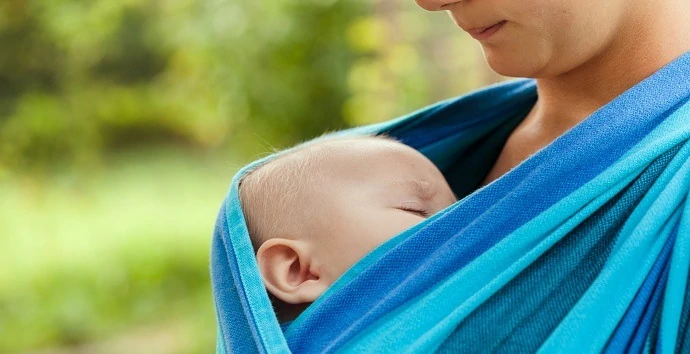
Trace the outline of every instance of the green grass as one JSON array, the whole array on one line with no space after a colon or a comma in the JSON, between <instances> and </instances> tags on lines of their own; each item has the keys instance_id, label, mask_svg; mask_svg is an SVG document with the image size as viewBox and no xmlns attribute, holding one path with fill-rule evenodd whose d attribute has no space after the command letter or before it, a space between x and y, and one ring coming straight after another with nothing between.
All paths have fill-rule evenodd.
<instances>
[{"instance_id":1,"label":"green grass","mask_svg":"<svg viewBox=\"0 0 690 354\"><path fill-rule=\"evenodd\" d=\"M64 173L48 177L11 177L0 182L0 352L17 352L40 348L74 346L122 335L139 326L181 324L175 328L184 328L186 338L194 338L175 353L212 352L214 347L215 323L210 290L208 264L209 248L215 217L236 166L229 158L216 158L182 151L165 150L150 152L132 152L108 159L102 167L87 174Z\"/></svg>"}]
</instances>

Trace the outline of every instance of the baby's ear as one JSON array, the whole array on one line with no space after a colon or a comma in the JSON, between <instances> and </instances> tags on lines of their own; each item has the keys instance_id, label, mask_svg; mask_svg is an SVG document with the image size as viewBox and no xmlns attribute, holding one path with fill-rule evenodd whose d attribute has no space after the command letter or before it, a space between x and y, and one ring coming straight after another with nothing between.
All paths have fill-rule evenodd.
<instances>
[{"instance_id":1,"label":"baby's ear","mask_svg":"<svg viewBox=\"0 0 690 354\"><path fill-rule=\"evenodd\" d=\"M310 303L316 300L326 290L329 285L325 279L319 275L313 266L313 255L307 243L303 241L276 238L268 240L261 245L257 252L257 261L266 287L269 292L286 303L293 304Z\"/></svg>"}]
</instances>

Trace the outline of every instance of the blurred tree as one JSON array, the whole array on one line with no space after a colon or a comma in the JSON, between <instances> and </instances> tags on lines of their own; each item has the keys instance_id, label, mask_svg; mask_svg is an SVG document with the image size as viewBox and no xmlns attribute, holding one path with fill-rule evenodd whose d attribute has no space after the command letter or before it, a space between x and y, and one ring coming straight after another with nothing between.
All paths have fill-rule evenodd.
<instances>
[{"instance_id":1,"label":"blurred tree","mask_svg":"<svg viewBox=\"0 0 690 354\"><path fill-rule=\"evenodd\" d=\"M116 29L102 40L105 49L98 61L91 66L90 70L94 78L123 85L148 82L164 71L169 54L165 52L157 40L148 39L146 35L150 30L147 26L151 10L147 11L144 7L133 7L124 9Z\"/></svg>"},{"instance_id":2,"label":"blurred tree","mask_svg":"<svg viewBox=\"0 0 690 354\"><path fill-rule=\"evenodd\" d=\"M223 2L229 10L219 12L236 14L227 21L242 19L229 34L221 25L214 33L215 52L222 64L217 67L218 78L226 88L227 94L224 105L233 125L231 139L253 154L257 148L266 151L257 141L270 141L272 145L283 147L304 139L319 135L325 131L344 127L340 108L349 94L346 82L349 69L357 56L348 47L344 33L344 29L352 19L364 14L367 6L363 1L296 1L280 0L272 2L271 6L254 2ZM235 40L239 38L251 38L251 40Z\"/></svg>"},{"instance_id":3,"label":"blurred tree","mask_svg":"<svg viewBox=\"0 0 690 354\"><path fill-rule=\"evenodd\" d=\"M57 91L59 87L59 73L63 70L61 66L64 55L46 35L41 27L40 19L35 13L31 12L27 1L9 1L0 4L0 41L6 50L0 51L0 124L5 121L8 116L14 109L16 101L21 95L30 91Z\"/></svg>"}]
</instances>

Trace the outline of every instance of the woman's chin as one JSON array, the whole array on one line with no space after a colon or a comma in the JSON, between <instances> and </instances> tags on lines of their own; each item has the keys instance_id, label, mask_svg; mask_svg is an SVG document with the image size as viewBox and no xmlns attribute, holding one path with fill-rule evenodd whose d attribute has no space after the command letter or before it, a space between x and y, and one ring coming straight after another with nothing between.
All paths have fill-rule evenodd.
<instances>
[{"instance_id":1,"label":"woman's chin","mask_svg":"<svg viewBox=\"0 0 690 354\"><path fill-rule=\"evenodd\" d=\"M484 56L487 63L492 70L501 75L509 77L525 77L534 78L540 76L540 73L544 71L545 63L543 59L538 55L531 55L527 53L505 52L492 48L483 48Z\"/></svg>"},{"instance_id":2,"label":"woman's chin","mask_svg":"<svg viewBox=\"0 0 690 354\"><path fill-rule=\"evenodd\" d=\"M510 77L536 77L536 72L533 68L529 63L521 62L513 60L490 60L487 56L487 62L490 68L495 72L503 76Z\"/></svg>"}]
</instances>

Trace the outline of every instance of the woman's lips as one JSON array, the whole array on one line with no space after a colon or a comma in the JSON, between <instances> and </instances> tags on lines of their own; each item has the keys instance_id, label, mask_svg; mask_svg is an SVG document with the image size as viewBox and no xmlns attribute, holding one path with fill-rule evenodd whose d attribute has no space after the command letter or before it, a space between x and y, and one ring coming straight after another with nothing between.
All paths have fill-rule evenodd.
<instances>
[{"instance_id":1,"label":"woman's lips","mask_svg":"<svg viewBox=\"0 0 690 354\"><path fill-rule=\"evenodd\" d=\"M478 40L485 40L489 38L502 28L507 21L503 20L489 27L477 28L466 30L472 37Z\"/></svg>"}]
</instances>

